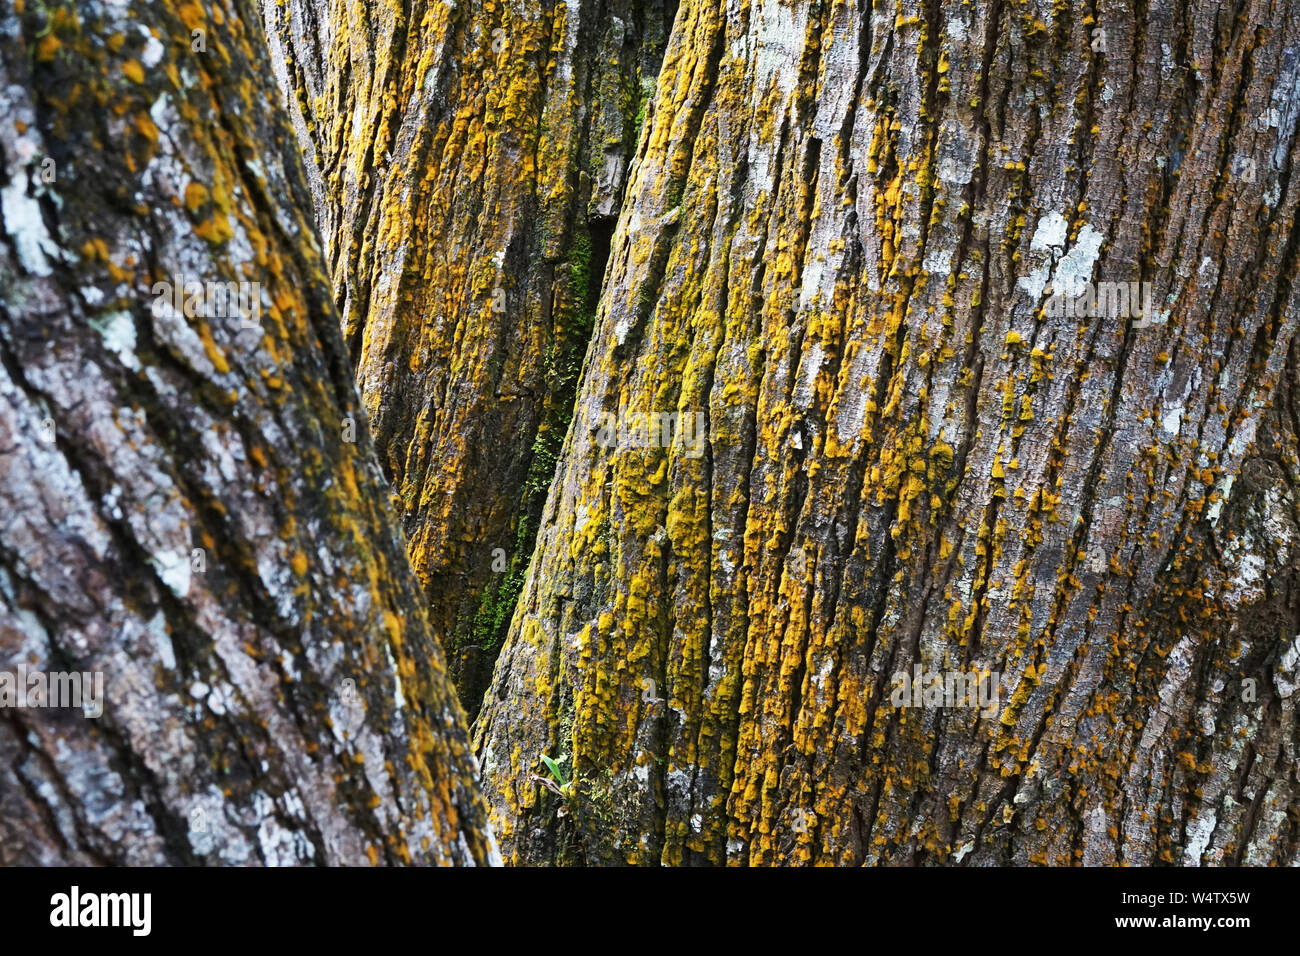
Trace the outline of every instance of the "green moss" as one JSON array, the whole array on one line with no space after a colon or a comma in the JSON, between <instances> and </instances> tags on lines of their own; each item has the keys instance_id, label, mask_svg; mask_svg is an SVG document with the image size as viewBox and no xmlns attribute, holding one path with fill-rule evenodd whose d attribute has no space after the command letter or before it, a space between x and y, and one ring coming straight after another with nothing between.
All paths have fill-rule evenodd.
<instances>
[{"instance_id":1,"label":"green moss","mask_svg":"<svg viewBox=\"0 0 1300 956\"><path fill-rule=\"evenodd\" d=\"M505 640L515 607L524 584L539 519L558 462L563 440L568 428L586 344L595 321L591 283L592 247L589 231L584 228L576 231L566 260L569 272L567 286L555 319L554 338L546 359L547 403L531 449L531 459L515 527L515 542L504 574L495 575L484 590L472 621L453 638L453 646L478 645L492 657Z\"/></svg>"},{"instance_id":2,"label":"green moss","mask_svg":"<svg viewBox=\"0 0 1300 956\"><path fill-rule=\"evenodd\" d=\"M569 290L575 302L579 304L579 319L587 319L583 326L589 331L594 323L594 314L586 315L587 310L586 305L590 301L591 267L592 248L589 230L583 229L576 234L568 256L570 272L569 279Z\"/></svg>"},{"instance_id":3,"label":"green moss","mask_svg":"<svg viewBox=\"0 0 1300 956\"><path fill-rule=\"evenodd\" d=\"M653 89L643 89L640 98L638 107L633 124L633 144L639 143L646 117L647 109Z\"/></svg>"}]
</instances>

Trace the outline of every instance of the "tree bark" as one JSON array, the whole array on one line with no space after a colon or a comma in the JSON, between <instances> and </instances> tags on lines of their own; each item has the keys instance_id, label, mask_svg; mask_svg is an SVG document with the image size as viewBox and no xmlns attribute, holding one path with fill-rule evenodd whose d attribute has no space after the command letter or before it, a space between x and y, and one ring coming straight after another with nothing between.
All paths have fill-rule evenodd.
<instances>
[{"instance_id":1,"label":"tree bark","mask_svg":"<svg viewBox=\"0 0 1300 956\"><path fill-rule=\"evenodd\" d=\"M986 864L1300 864L1300 792L1296 778L1300 465L1296 454L1296 121L1300 111L1300 10L1295 2L1096 4L774 2L687 0L678 15L617 230L583 382L523 593L475 730L502 853L513 862ZM708 436L699 458L688 445L603 448L602 414L702 413ZM894 701L895 674L1000 673L994 711ZM1146 318L1061 314L1049 297L1075 280L1153 283ZM558 759L570 785L562 796L531 781L543 753Z\"/></svg>"},{"instance_id":2,"label":"tree bark","mask_svg":"<svg viewBox=\"0 0 1300 956\"><path fill-rule=\"evenodd\" d=\"M257 10L250 0L31 3L21 0L0 19L0 142L4 163L0 256L0 650L6 670L102 672L106 702L98 720L71 709L0 707L0 864L485 863L497 858L461 711L428 624L358 401L310 214L310 198L292 131L279 106ZM217 295L173 302L155 283L246 283L239 308Z\"/></svg>"},{"instance_id":3,"label":"tree bark","mask_svg":"<svg viewBox=\"0 0 1300 956\"><path fill-rule=\"evenodd\" d=\"M305 152L334 292L386 475L397 490L411 557L467 711L477 711L518 595L573 400L631 154L675 8L673 0L513 0L507 3L408 2L375 8L359 2L263 1L273 61Z\"/></svg>"}]
</instances>

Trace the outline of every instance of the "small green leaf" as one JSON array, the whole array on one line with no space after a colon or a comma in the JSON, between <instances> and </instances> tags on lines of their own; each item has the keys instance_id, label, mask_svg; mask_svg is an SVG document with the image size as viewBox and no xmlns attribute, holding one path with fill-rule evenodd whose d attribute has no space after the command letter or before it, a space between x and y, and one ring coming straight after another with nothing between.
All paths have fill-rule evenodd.
<instances>
[{"instance_id":1,"label":"small green leaf","mask_svg":"<svg viewBox=\"0 0 1300 956\"><path fill-rule=\"evenodd\" d=\"M540 757L556 781L563 787L568 784L557 762L545 754Z\"/></svg>"}]
</instances>

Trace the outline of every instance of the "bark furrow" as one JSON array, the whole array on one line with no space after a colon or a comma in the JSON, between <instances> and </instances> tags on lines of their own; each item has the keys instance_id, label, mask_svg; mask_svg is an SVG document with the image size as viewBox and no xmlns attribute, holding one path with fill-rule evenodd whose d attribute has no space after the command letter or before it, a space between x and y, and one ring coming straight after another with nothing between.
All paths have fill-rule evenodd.
<instances>
[{"instance_id":1,"label":"bark furrow","mask_svg":"<svg viewBox=\"0 0 1300 956\"><path fill-rule=\"evenodd\" d=\"M458 5L437 0L382 4L264 1L263 6L277 74L305 152L336 299L386 475L397 490L411 558L467 711L478 708L517 598L571 408L640 118L676 6L664 0L516 0Z\"/></svg>"}]
</instances>

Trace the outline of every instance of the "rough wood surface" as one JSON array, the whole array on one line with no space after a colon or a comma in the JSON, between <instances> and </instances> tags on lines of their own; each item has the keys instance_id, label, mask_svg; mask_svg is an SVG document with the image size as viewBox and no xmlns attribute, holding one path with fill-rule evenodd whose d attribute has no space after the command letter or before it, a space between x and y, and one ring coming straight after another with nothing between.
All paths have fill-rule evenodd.
<instances>
[{"instance_id":1,"label":"rough wood surface","mask_svg":"<svg viewBox=\"0 0 1300 956\"><path fill-rule=\"evenodd\" d=\"M398 492L412 560L467 711L477 710L519 592L572 404L630 158L676 4L667 0L488 0L484 3L263 0L273 62L305 151L325 248L348 345L386 475Z\"/></svg>"},{"instance_id":2,"label":"rough wood surface","mask_svg":"<svg viewBox=\"0 0 1300 956\"><path fill-rule=\"evenodd\" d=\"M0 11L0 639L2 669L103 672L106 703L98 720L73 710L7 706L0 710L0 864L488 863L497 858L459 705L428 624L358 401L310 214L310 198L292 131L279 106L260 21L251 0L18 3ZM257 282L255 329L225 310L159 308L153 285L178 277L199 282Z\"/></svg>"},{"instance_id":3,"label":"rough wood surface","mask_svg":"<svg viewBox=\"0 0 1300 956\"><path fill-rule=\"evenodd\" d=\"M1300 9L1294 1L884 3L687 0L679 11L616 233L583 383L519 606L475 730L502 853L516 862L757 863L1300 863L1300 792L1296 777L1297 555L1296 358L1296 122L1300 112ZM892 704L892 676L920 664L931 670L1001 672L1004 689L996 712ZM700 458L683 448L603 448L594 436L601 413L703 412L709 436ZM1071 279L1153 283L1151 321L1051 314L1047 292ZM573 787L563 798L531 781L543 753L558 758Z\"/></svg>"}]
</instances>

